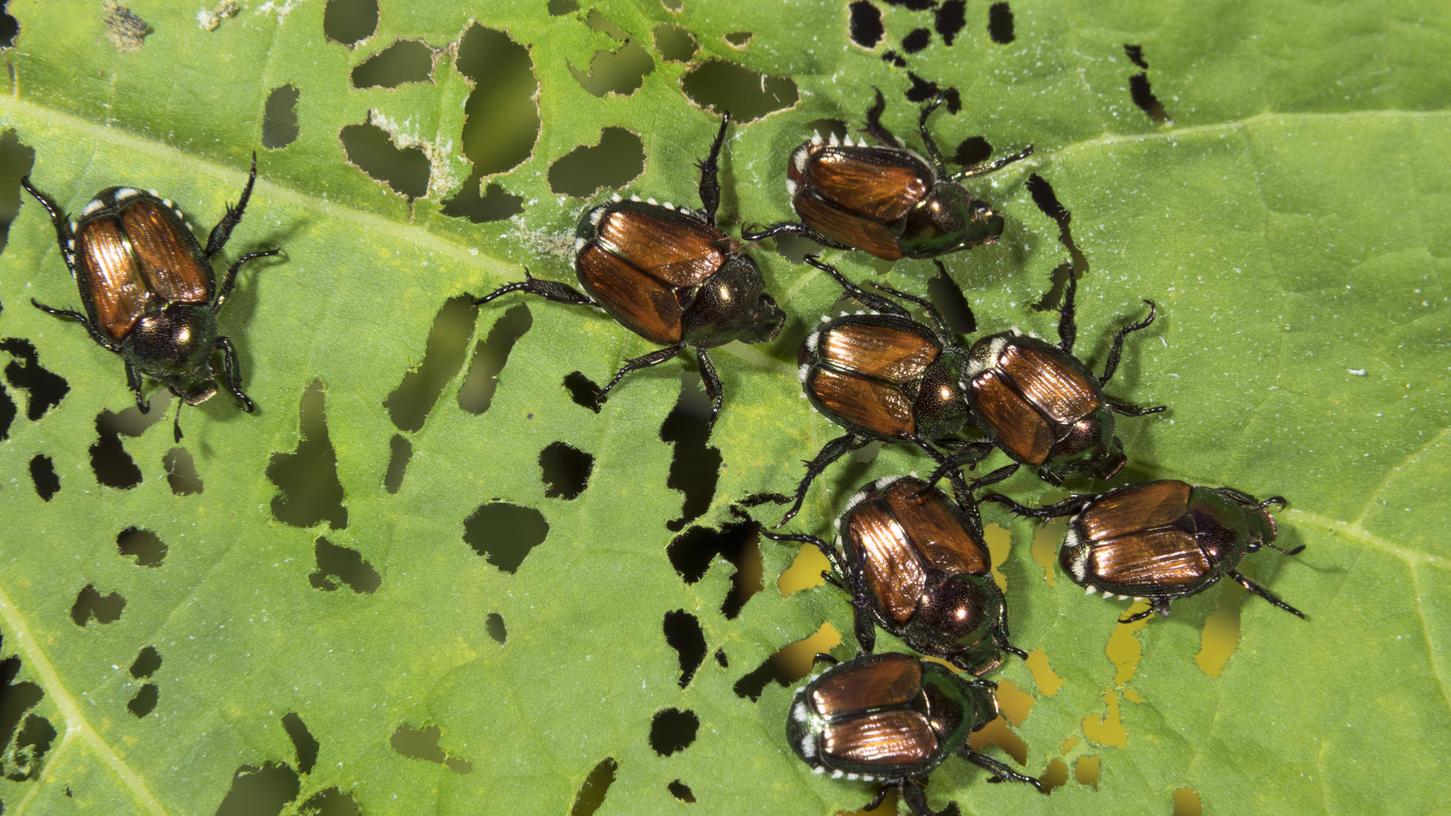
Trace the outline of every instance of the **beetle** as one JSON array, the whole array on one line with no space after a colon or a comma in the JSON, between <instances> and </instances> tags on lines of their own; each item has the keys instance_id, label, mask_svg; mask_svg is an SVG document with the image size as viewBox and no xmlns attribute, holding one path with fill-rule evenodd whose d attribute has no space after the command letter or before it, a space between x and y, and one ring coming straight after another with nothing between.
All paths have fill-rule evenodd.
<instances>
[{"instance_id":1,"label":"beetle","mask_svg":"<svg viewBox=\"0 0 1451 816\"><path fill-rule=\"evenodd\" d=\"M943 666L900 653L864 655L840 664L829 655L819 654L816 660L831 663L830 667L813 676L795 691L787 720L787 739L794 752L816 772L838 778L882 783L881 791L862 810L876 809L894 787L917 816L955 816L959 810L954 802L937 812L931 809L926 794L927 775L955 753L992 773L991 780L1028 783L1043 792L1041 782L969 747L968 737L999 716L994 683L978 678L964 678Z\"/></svg>"},{"instance_id":2,"label":"beetle","mask_svg":"<svg viewBox=\"0 0 1451 816\"><path fill-rule=\"evenodd\" d=\"M1009 642L1006 599L991 576L991 562L973 492L1012 473L1007 467L973 482L954 504L943 492L912 476L885 477L869 484L852 497L836 523L837 539L835 546L813 535L763 532L771 540L800 542L815 546L833 567L827 579L852 595L857 641L864 652L872 652L878 625L899 638L917 652L947 660L962 670L981 675L999 666L1003 650L1026 659L1026 653Z\"/></svg>"},{"instance_id":3,"label":"beetle","mask_svg":"<svg viewBox=\"0 0 1451 816\"><path fill-rule=\"evenodd\" d=\"M1032 146L991 162L952 173L926 125L930 116L946 100L943 94L936 95L920 111L918 128L930 160L910 150L881 123L886 103L879 89L873 105L867 110L867 133L881 145L838 140L834 134L824 140L818 133L794 151L787 166L787 189L801 223L780 223L742 234L746 240L760 240L782 234L800 235L828 247L860 249L882 259L929 258L997 241L1004 229L1004 218L987 202L975 197L959 183L962 179L991 173L1032 154Z\"/></svg>"},{"instance_id":4,"label":"beetle","mask_svg":"<svg viewBox=\"0 0 1451 816\"><path fill-rule=\"evenodd\" d=\"M983 497L1022 515L1044 520L1071 515L1059 562L1066 573L1089 594L1101 591L1108 598L1119 596L1150 602L1148 608L1120 620L1124 624L1155 614L1167 617L1171 601L1201 592L1228 575L1247 589L1279 608L1304 619L1305 614L1238 571L1237 566L1249 554L1267 546L1289 556L1300 554L1304 545L1287 551L1275 545L1277 524L1269 508L1283 509L1288 503L1281 495L1261 500L1234 488L1194 486L1179 480L1159 480L1123 486L1098 495L1078 495L1047 507L1029 508L997 493Z\"/></svg>"},{"instance_id":5,"label":"beetle","mask_svg":"<svg viewBox=\"0 0 1451 816\"><path fill-rule=\"evenodd\" d=\"M128 385L141 411L149 411L149 402L142 394L142 376L151 377L189 405L201 404L216 393L217 373L211 363L216 351L222 354L221 380L245 412L252 413L256 406L242 390L237 354L228 337L218 334L217 315L233 289L238 272L250 261L279 254L278 248L249 252L234 261L217 287L211 265L242 218L256 179L256 157L254 152L248 178L236 207L229 205L202 248L178 207L155 192L115 186L100 191L83 209L79 218L71 220L54 200L32 185L27 175L20 185L41 204L53 222L63 260L77 285L85 312L48 306L32 299L32 304L45 313L81 324L97 344L122 356ZM174 434L180 439L179 423Z\"/></svg>"},{"instance_id":6,"label":"beetle","mask_svg":"<svg viewBox=\"0 0 1451 816\"><path fill-rule=\"evenodd\" d=\"M600 403L628 373L668 361L689 347L694 348L703 382L712 403L708 425L713 426L722 404L722 386L707 350L734 340L752 343L771 341L780 331L786 316L765 289L759 268L742 246L715 226L719 200L718 161L731 116L724 115L707 159L699 163L702 210L694 211L668 203L618 196L585 212L577 228L575 269L584 293L566 284L537 279L526 273L526 281L510 283L474 300L480 306L511 292L521 291L553 301L601 308L628 329L665 348L628 360L596 397Z\"/></svg>"}]
</instances>

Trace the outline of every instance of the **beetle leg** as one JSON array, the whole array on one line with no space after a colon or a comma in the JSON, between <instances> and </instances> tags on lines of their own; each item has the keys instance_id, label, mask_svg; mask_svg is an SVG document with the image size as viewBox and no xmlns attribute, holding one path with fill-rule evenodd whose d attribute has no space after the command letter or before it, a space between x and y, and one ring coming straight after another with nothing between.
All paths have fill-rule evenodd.
<instances>
[{"instance_id":1,"label":"beetle leg","mask_svg":"<svg viewBox=\"0 0 1451 816\"><path fill-rule=\"evenodd\" d=\"M934 304L924 298L910 294L878 282L870 282L872 287L880 291L916 305L931 319L938 330L945 337L952 337L954 333ZM975 325L975 318L968 307L968 320ZM937 262L940 266L942 262Z\"/></svg>"},{"instance_id":2,"label":"beetle leg","mask_svg":"<svg viewBox=\"0 0 1451 816\"><path fill-rule=\"evenodd\" d=\"M904 143L887 129L880 119L887 105L880 89L874 88L875 94L875 101L866 112L866 132L879 142L891 147L904 148Z\"/></svg>"},{"instance_id":3,"label":"beetle leg","mask_svg":"<svg viewBox=\"0 0 1451 816\"><path fill-rule=\"evenodd\" d=\"M960 816L960 810L955 802L951 802L940 811L935 811L931 809L921 778L909 778L902 781L900 787L902 799L915 816Z\"/></svg>"},{"instance_id":4,"label":"beetle leg","mask_svg":"<svg viewBox=\"0 0 1451 816\"><path fill-rule=\"evenodd\" d=\"M66 213L51 199L32 185L27 175L20 178L20 184L28 193L33 196L47 213L52 222L57 235L57 239L69 267L70 248L68 244L73 238Z\"/></svg>"},{"instance_id":5,"label":"beetle leg","mask_svg":"<svg viewBox=\"0 0 1451 816\"><path fill-rule=\"evenodd\" d=\"M281 249L273 249L257 251L247 253L238 258L228 269L222 284L212 302L211 307L213 311L219 310L233 289L237 275L243 265L259 258L275 256L281 254Z\"/></svg>"},{"instance_id":6,"label":"beetle leg","mask_svg":"<svg viewBox=\"0 0 1451 816\"><path fill-rule=\"evenodd\" d=\"M1046 793L1039 779L1017 772L998 760L969 748L965 748L959 753L969 761L994 774L993 782L1009 781L1029 784L1036 788L1040 793Z\"/></svg>"},{"instance_id":7,"label":"beetle leg","mask_svg":"<svg viewBox=\"0 0 1451 816\"><path fill-rule=\"evenodd\" d=\"M1145 328L1152 324L1156 317L1156 306L1153 300L1143 300L1149 306L1149 314L1141 320L1129 322L1122 326L1113 338L1107 360L1102 373L1099 379L1101 384L1105 384L1112 378L1119 364L1121 352L1127 335Z\"/></svg>"},{"instance_id":8,"label":"beetle leg","mask_svg":"<svg viewBox=\"0 0 1451 816\"><path fill-rule=\"evenodd\" d=\"M863 572L858 572L852 580L852 600L855 636L863 653L874 652L876 624L870 611L871 599Z\"/></svg>"},{"instance_id":9,"label":"beetle leg","mask_svg":"<svg viewBox=\"0 0 1451 816\"><path fill-rule=\"evenodd\" d=\"M749 241L757 241L783 234L800 236L827 247L839 249L853 249L849 245L833 240L803 224L792 222L783 222L753 230L748 226L742 229L742 239Z\"/></svg>"},{"instance_id":10,"label":"beetle leg","mask_svg":"<svg viewBox=\"0 0 1451 816\"><path fill-rule=\"evenodd\" d=\"M1058 329L1060 340L1059 346L1064 352L1071 353L1076 340L1076 312L1077 276L1074 271L1070 268L1067 275L1066 289L1060 309L1060 316Z\"/></svg>"},{"instance_id":11,"label":"beetle leg","mask_svg":"<svg viewBox=\"0 0 1451 816\"><path fill-rule=\"evenodd\" d=\"M880 807L891 789L891 786L883 786L878 792L870 801L859 809L861 811L870 811Z\"/></svg>"},{"instance_id":12,"label":"beetle leg","mask_svg":"<svg viewBox=\"0 0 1451 816\"><path fill-rule=\"evenodd\" d=\"M1168 604L1167 599L1154 599L1149 607L1138 612L1118 619L1118 624L1127 624L1136 622L1157 613L1164 617L1168 617Z\"/></svg>"},{"instance_id":13,"label":"beetle leg","mask_svg":"<svg viewBox=\"0 0 1451 816\"><path fill-rule=\"evenodd\" d=\"M586 295L566 284L534 278L525 267L525 280L504 285L486 295L474 299L473 305L480 306L511 292L520 291L540 296L552 301L570 304L602 307Z\"/></svg>"},{"instance_id":14,"label":"beetle leg","mask_svg":"<svg viewBox=\"0 0 1451 816\"><path fill-rule=\"evenodd\" d=\"M918 128L929 157L941 176L949 176L945 160L939 148L927 127L928 118L946 101L946 94L939 92L923 106L919 114Z\"/></svg>"},{"instance_id":15,"label":"beetle leg","mask_svg":"<svg viewBox=\"0 0 1451 816\"><path fill-rule=\"evenodd\" d=\"M124 360L124 367L128 388L132 391L138 408L143 414L149 414L149 401L144 396L142 390L142 378L129 360Z\"/></svg>"},{"instance_id":16,"label":"beetle leg","mask_svg":"<svg viewBox=\"0 0 1451 816\"><path fill-rule=\"evenodd\" d=\"M1285 602L1276 595L1264 587L1248 578L1238 571L1231 569L1227 573L1246 589L1279 608L1303 619L1308 618L1303 612Z\"/></svg>"},{"instance_id":17,"label":"beetle leg","mask_svg":"<svg viewBox=\"0 0 1451 816\"><path fill-rule=\"evenodd\" d=\"M40 303L32 298L32 305L39 310L55 317L79 323L87 330L93 341L111 351L119 353L121 349L120 344L103 334L85 314L74 310L60 309Z\"/></svg>"},{"instance_id":18,"label":"beetle leg","mask_svg":"<svg viewBox=\"0 0 1451 816\"><path fill-rule=\"evenodd\" d=\"M993 638L996 645L1002 650L1013 654L1022 659L1027 660L1027 652L1011 644L1009 632L1006 601L1000 608L999 617L993 631Z\"/></svg>"},{"instance_id":19,"label":"beetle leg","mask_svg":"<svg viewBox=\"0 0 1451 816\"><path fill-rule=\"evenodd\" d=\"M806 474L797 487L792 504L775 527L779 528L785 524L799 512L811 484L817 476L821 473L834 461L849 452L862 447L866 444L866 440L853 434L849 433L829 441L812 460L806 462L807 470Z\"/></svg>"},{"instance_id":20,"label":"beetle leg","mask_svg":"<svg viewBox=\"0 0 1451 816\"><path fill-rule=\"evenodd\" d=\"M241 389L241 374L237 356L231 341L226 336L219 336L215 342L215 346L223 352L223 381L227 388L237 400L243 411L251 414L255 409L255 404Z\"/></svg>"},{"instance_id":21,"label":"beetle leg","mask_svg":"<svg viewBox=\"0 0 1451 816\"><path fill-rule=\"evenodd\" d=\"M236 207L229 204L223 217L211 230L204 253L204 258L210 260L223 248L235 226L240 222L251 195L257 174L256 169L256 155L254 150L252 155L249 176Z\"/></svg>"},{"instance_id":22,"label":"beetle leg","mask_svg":"<svg viewBox=\"0 0 1451 816\"><path fill-rule=\"evenodd\" d=\"M1074 496L1054 504L1034 508L1022 505L1008 497L998 493L993 493L982 497L980 501L990 501L1004 506L1011 512L1017 515L1034 518L1044 521L1059 517L1075 514L1095 498L1087 495Z\"/></svg>"},{"instance_id":23,"label":"beetle leg","mask_svg":"<svg viewBox=\"0 0 1451 816\"><path fill-rule=\"evenodd\" d=\"M760 533L772 541L781 542L792 542L809 544L817 548L828 561L833 571L838 575L845 575L846 571L843 558L838 550L827 542L817 537L808 534L790 533L778 533L762 528Z\"/></svg>"},{"instance_id":24,"label":"beetle leg","mask_svg":"<svg viewBox=\"0 0 1451 816\"><path fill-rule=\"evenodd\" d=\"M982 163L969 168L965 168L952 175L953 180L960 180L971 177L989 174L1030 156L1034 151L1033 145L1029 145L1016 152L991 161Z\"/></svg>"},{"instance_id":25,"label":"beetle leg","mask_svg":"<svg viewBox=\"0 0 1451 816\"><path fill-rule=\"evenodd\" d=\"M185 399L176 399L177 407L174 414L173 431L174 442L179 444L183 440L183 435L180 424L180 414L182 410L182 406L186 404Z\"/></svg>"},{"instance_id":26,"label":"beetle leg","mask_svg":"<svg viewBox=\"0 0 1451 816\"><path fill-rule=\"evenodd\" d=\"M605 401L609 392L628 374L634 371L655 366L671 359L678 355L685 348L684 344L675 344L635 358L630 359L618 370L614 376L600 391L597 397L597 404L602 405Z\"/></svg>"},{"instance_id":27,"label":"beetle leg","mask_svg":"<svg viewBox=\"0 0 1451 816\"><path fill-rule=\"evenodd\" d=\"M720 189L718 181L718 158L721 152L727 128L731 119L730 113L726 112L722 117L721 123L707 158L696 164L701 173L699 191L706 222L714 227L720 196Z\"/></svg>"},{"instance_id":28,"label":"beetle leg","mask_svg":"<svg viewBox=\"0 0 1451 816\"><path fill-rule=\"evenodd\" d=\"M711 401L711 407L708 420L707 431L707 437L713 428L722 406L722 385L714 365L704 348L696 348L696 354L699 370L705 390Z\"/></svg>"},{"instance_id":29,"label":"beetle leg","mask_svg":"<svg viewBox=\"0 0 1451 816\"><path fill-rule=\"evenodd\" d=\"M1167 409L1166 405L1140 406L1118 400L1104 395L1104 402L1113 412L1130 417L1137 417L1160 413Z\"/></svg>"},{"instance_id":30,"label":"beetle leg","mask_svg":"<svg viewBox=\"0 0 1451 816\"><path fill-rule=\"evenodd\" d=\"M822 663L832 666L838 665L840 661L830 653L818 652L813 657L812 666Z\"/></svg>"},{"instance_id":31,"label":"beetle leg","mask_svg":"<svg viewBox=\"0 0 1451 816\"><path fill-rule=\"evenodd\" d=\"M962 481L960 470L963 466L973 468L994 450L993 444L984 442L970 443L962 446L948 456L943 456L923 443L917 443L940 463L927 479L928 486L934 485L944 477L953 478L955 489L970 498L972 493ZM963 496L959 496L959 503L963 503Z\"/></svg>"},{"instance_id":32,"label":"beetle leg","mask_svg":"<svg viewBox=\"0 0 1451 816\"><path fill-rule=\"evenodd\" d=\"M842 287L846 296L877 312L910 318L910 313L903 307L883 297L867 291L849 281L833 266L821 261L816 255L807 255L803 258L807 263L825 272Z\"/></svg>"}]
</instances>

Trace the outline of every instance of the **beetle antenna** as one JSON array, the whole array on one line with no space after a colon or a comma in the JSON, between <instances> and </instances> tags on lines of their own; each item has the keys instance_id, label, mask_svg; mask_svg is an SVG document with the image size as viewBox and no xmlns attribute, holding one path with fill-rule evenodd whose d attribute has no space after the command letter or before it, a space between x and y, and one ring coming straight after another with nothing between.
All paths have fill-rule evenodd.
<instances>
[{"instance_id":1,"label":"beetle antenna","mask_svg":"<svg viewBox=\"0 0 1451 816\"><path fill-rule=\"evenodd\" d=\"M183 435L180 424L180 415L182 406L186 401L179 398L177 400L177 409L174 416L174 442L179 443L183 440Z\"/></svg>"}]
</instances>

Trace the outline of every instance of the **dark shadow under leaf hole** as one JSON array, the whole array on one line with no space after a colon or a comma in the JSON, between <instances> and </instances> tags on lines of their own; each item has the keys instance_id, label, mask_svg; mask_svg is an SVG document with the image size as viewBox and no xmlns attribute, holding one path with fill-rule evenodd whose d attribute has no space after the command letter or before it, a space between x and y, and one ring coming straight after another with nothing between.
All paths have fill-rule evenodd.
<instances>
[{"instance_id":1,"label":"dark shadow under leaf hole","mask_svg":"<svg viewBox=\"0 0 1451 816\"><path fill-rule=\"evenodd\" d=\"M191 454L185 447L174 447L165 454L163 460L169 486L173 494L178 496L199 494L203 492L204 485Z\"/></svg>"},{"instance_id":2,"label":"dark shadow under leaf hole","mask_svg":"<svg viewBox=\"0 0 1451 816\"><path fill-rule=\"evenodd\" d=\"M881 11L869 0L856 0L849 5L849 36L854 43L866 49L874 48L881 40L884 35L884 28Z\"/></svg>"},{"instance_id":3,"label":"dark shadow under leaf hole","mask_svg":"<svg viewBox=\"0 0 1451 816\"><path fill-rule=\"evenodd\" d=\"M667 528L674 533L709 509L717 487L722 458L719 449L708 446L710 401L704 392L699 375L693 372L682 373L680 396L674 408L661 425L660 435L663 442L674 445L667 486L684 494L681 516L666 523Z\"/></svg>"},{"instance_id":4,"label":"dark shadow under leaf hole","mask_svg":"<svg viewBox=\"0 0 1451 816\"><path fill-rule=\"evenodd\" d=\"M300 784L297 773L291 768L279 762L267 762L259 766L243 765L235 771L230 788L217 809L216 816L277 816L291 802L296 798L300 790Z\"/></svg>"},{"instance_id":5,"label":"dark shadow under leaf hole","mask_svg":"<svg viewBox=\"0 0 1451 816\"><path fill-rule=\"evenodd\" d=\"M501 645L506 643L507 639L507 631L505 622L502 616L498 612L487 614L485 622L485 628L490 638Z\"/></svg>"},{"instance_id":6,"label":"dark shadow under leaf hole","mask_svg":"<svg viewBox=\"0 0 1451 816\"><path fill-rule=\"evenodd\" d=\"M719 60L708 60L690 70L682 80L682 89L696 104L719 114L729 111L737 122L746 122L795 105L798 100L798 90L794 81L788 77L774 77L757 72L735 63Z\"/></svg>"},{"instance_id":7,"label":"dark shadow under leaf hole","mask_svg":"<svg viewBox=\"0 0 1451 816\"><path fill-rule=\"evenodd\" d=\"M543 515L536 509L495 501L481 506L464 521L464 541L491 564L508 573L516 572L529 553L547 538L549 527Z\"/></svg>"},{"instance_id":8,"label":"dark shadow under leaf hole","mask_svg":"<svg viewBox=\"0 0 1451 816\"><path fill-rule=\"evenodd\" d=\"M153 568L161 566L168 551L167 545L152 531L135 527L128 527L120 532L117 537L117 545L120 555L133 559L138 566Z\"/></svg>"},{"instance_id":9,"label":"dark shadow under leaf hole","mask_svg":"<svg viewBox=\"0 0 1451 816\"><path fill-rule=\"evenodd\" d=\"M315 543L316 568L309 576L309 583L316 589L324 591L334 591L345 585L355 593L371 594L381 586L381 576L358 552L352 549L334 544L321 537Z\"/></svg>"},{"instance_id":10,"label":"dark shadow under leaf hole","mask_svg":"<svg viewBox=\"0 0 1451 816\"><path fill-rule=\"evenodd\" d=\"M539 457L542 480L546 487L545 496L571 500L577 498L587 486L594 464L594 456L562 442L554 442L542 450Z\"/></svg>"},{"instance_id":11,"label":"dark shadow under leaf hole","mask_svg":"<svg viewBox=\"0 0 1451 816\"><path fill-rule=\"evenodd\" d=\"M269 95L264 108L262 144L265 148L276 149L285 147L295 141L300 133L297 107L300 97L300 90L292 83L274 88Z\"/></svg>"},{"instance_id":12,"label":"dark shadow under leaf hole","mask_svg":"<svg viewBox=\"0 0 1451 816\"><path fill-rule=\"evenodd\" d=\"M468 774L473 770L470 761L451 755L440 746L441 730L436 724L417 728L404 724L397 728L391 738L390 743L393 750L403 756L444 765L457 774Z\"/></svg>"},{"instance_id":13,"label":"dark shadow under leaf hole","mask_svg":"<svg viewBox=\"0 0 1451 816\"><path fill-rule=\"evenodd\" d=\"M753 522L727 524L718 530L701 526L691 527L674 539L667 548L667 554L675 569L686 583L694 583L702 579L716 557L721 557L735 567L731 588L722 604L722 614L729 619L735 618L749 599L762 588L763 564L758 542L757 525Z\"/></svg>"},{"instance_id":14,"label":"dark shadow under leaf hole","mask_svg":"<svg viewBox=\"0 0 1451 816\"><path fill-rule=\"evenodd\" d=\"M700 723L697 715L693 711L671 708L667 708L656 713L652 720L649 738L650 746L662 756L667 756L683 750L693 743L696 737Z\"/></svg>"},{"instance_id":15,"label":"dark shadow under leaf hole","mask_svg":"<svg viewBox=\"0 0 1451 816\"><path fill-rule=\"evenodd\" d=\"M513 305L494 323L485 339L477 342L467 373L457 395L459 407L472 414L483 414L491 406L501 374L515 345L532 326L532 318L529 310L525 305Z\"/></svg>"},{"instance_id":16,"label":"dark shadow under leaf hole","mask_svg":"<svg viewBox=\"0 0 1451 816\"><path fill-rule=\"evenodd\" d=\"M86 626L93 620L101 624L109 624L121 619L127 600L118 592L102 593L93 585L88 584L78 594L70 612L70 617L77 626Z\"/></svg>"},{"instance_id":17,"label":"dark shadow under leaf hole","mask_svg":"<svg viewBox=\"0 0 1451 816\"><path fill-rule=\"evenodd\" d=\"M619 189L643 172L645 156L643 143L638 135L624 128L608 127L602 131L600 139L595 145L577 147L553 163L547 173L551 189L558 194L587 198L602 189Z\"/></svg>"},{"instance_id":18,"label":"dark shadow under leaf hole","mask_svg":"<svg viewBox=\"0 0 1451 816\"><path fill-rule=\"evenodd\" d=\"M321 380L315 380L304 393L300 403L299 442L293 453L273 453L266 470L267 476L280 490L271 503L272 512L277 519L292 526L307 528L325 521L334 529L345 528L348 522L344 491L338 479L336 454L329 437L325 409L325 387Z\"/></svg>"},{"instance_id":19,"label":"dark shadow under leaf hole","mask_svg":"<svg viewBox=\"0 0 1451 816\"><path fill-rule=\"evenodd\" d=\"M324 13L323 24L325 36L330 40L351 47L372 35L377 27L379 19L379 9L378 0L328 0Z\"/></svg>"},{"instance_id":20,"label":"dark shadow under leaf hole","mask_svg":"<svg viewBox=\"0 0 1451 816\"><path fill-rule=\"evenodd\" d=\"M687 687L705 657L707 646L703 630L697 618L683 609L666 612L663 621L663 630L666 641L677 652L680 669L679 685L683 688Z\"/></svg>"},{"instance_id":21,"label":"dark shadow under leaf hole","mask_svg":"<svg viewBox=\"0 0 1451 816\"><path fill-rule=\"evenodd\" d=\"M607 792L615 780L618 764L615 759L607 757L594 767L583 782L577 794L570 812L570 816L592 816L604 802Z\"/></svg>"},{"instance_id":22,"label":"dark shadow under leaf hole","mask_svg":"<svg viewBox=\"0 0 1451 816\"><path fill-rule=\"evenodd\" d=\"M426 82L430 80L433 66L434 52L426 43L414 40L400 40L356 66L352 71L351 80L354 87L359 89L376 87L393 88L408 83Z\"/></svg>"},{"instance_id":23,"label":"dark shadow under leaf hole","mask_svg":"<svg viewBox=\"0 0 1451 816\"><path fill-rule=\"evenodd\" d=\"M691 788L680 780L677 779L667 784L667 788L673 797L684 803L695 803L696 799Z\"/></svg>"},{"instance_id":24,"label":"dark shadow under leaf hole","mask_svg":"<svg viewBox=\"0 0 1451 816\"><path fill-rule=\"evenodd\" d=\"M8 353L12 358L3 371L10 386L26 393L26 418L31 421L37 421L53 408L59 405L69 391L68 382L62 377L41 366L38 354L33 344L27 340L19 338L6 338L0 341L0 350Z\"/></svg>"},{"instance_id":25,"label":"dark shadow under leaf hole","mask_svg":"<svg viewBox=\"0 0 1451 816\"><path fill-rule=\"evenodd\" d=\"M402 430L412 432L420 430L444 389L462 367L478 313L469 296L457 296L445 301L436 315L427 338L422 361L405 374L397 387L385 399L383 403L395 425Z\"/></svg>"},{"instance_id":26,"label":"dark shadow under leaf hole","mask_svg":"<svg viewBox=\"0 0 1451 816\"><path fill-rule=\"evenodd\" d=\"M43 454L37 454L30 460L29 470L36 493L44 502L49 502L62 486L55 470L53 461L50 457Z\"/></svg>"}]
</instances>

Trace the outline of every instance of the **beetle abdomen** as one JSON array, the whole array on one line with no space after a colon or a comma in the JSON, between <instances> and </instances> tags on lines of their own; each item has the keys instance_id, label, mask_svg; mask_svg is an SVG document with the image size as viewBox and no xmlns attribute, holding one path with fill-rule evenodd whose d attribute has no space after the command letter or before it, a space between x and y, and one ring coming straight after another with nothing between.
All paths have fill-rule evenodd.
<instances>
[{"instance_id":1,"label":"beetle abdomen","mask_svg":"<svg viewBox=\"0 0 1451 816\"><path fill-rule=\"evenodd\" d=\"M820 716L831 717L872 708L907 704L921 691L922 664L906 655L887 653L870 660L860 660L853 664L850 670L840 670L824 673L810 685L809 699L812 707Z\"/></svg>"},{"instance_id":2,"label":"beetle abdomen","mask_svg":"<svg viewBox=\"0 0 1451 816\"><path fill-rule=\"evenodd\" d=\"M682 308L674 288L665 285L597 244L591 243L582 248L576 259L577 276L587 292L609 311L619 322L649 340L666 345L680 342L682 335Z\"/></svg>"},{"instance_id":3,"label":"beetle abdomen","mask_svg":"<svg viewBox=\"0 0 1451 816\"><path fill-rule=\"evenodd\" d=\"M827 325L815 337L814 344L816 352L824 362L841 369L860 373L897 383L904 383L920 378L929 366L939 358L942 349L935 337L910 321L885 319L880 316L859 316L866 319L843 319Z\"/></svg>"},{"instance_id":4,"label":"beetle abdomen","mask_svg":"<svg viewBox=\"0 0 1451 816\"><path fill-rule=\"evenodd\" d=\"M212 274L199 259L200 252L194 237L182 221L159 201L147 196L140 196L128 204L123 204L120 215L122 225L140 263L142 273L150 290L168 301L190 303L205 303L211 298Z\"/></svg>"},{"instance_id":5,"label":"beetle abdomen","mask_svg":"<svg viewBox=\"0 0 1451 816\"><path fill-rule=\"evenodd\" d=\"M922 199L935 181L934 174L926 164L905 150L864 145L831 146L808 143L800 149L805 151L801 168L797 171L798 158L794 158L788 174L800 189L804 187L845 211L883 224L902 220Z\"/></svg>"},{"instance_id":6,"label":"beetle abdomen","mask_svg":"<svg viewBox=\"0 0 1451 816\"><path fill-rule=\"evenodd\" d=\"M825 366L817 365L806 369L803 386L808 397L833 420L861 428L881 437L890 439L916 434L916 424L912 409L913 400L896 385L853 373L844 372Z\"/></svg>"},{"instance_id":7,"label":"beetle abdomen","mask_svg":"<svg viewBox=\"0 0 1451 816\"><path fill-rule=\"evenodd\" d=\"M1101 588L1130 595L1143 595L1170 590L1182 590L1200 583L1213 572L1213 565L1196 542L1195 533L1173 528L1160 528L1096 542L1088 548L1086 571L1087 580Z\"/></svg>"},{"instance_id":8,"label":"beetle abdomen","mask_svg":"<svg viewBox=\"0 0 1451 816\"><path fill-rule=\"evenodd\" d=\"M622 200L597 208L588 215L594 226L594 239L601 248L621 258L663 284L681 287L692 287L700 284L719 269L729 251L727 236L691 213L654 204Z\"/></svg>"},{"instance_id":9,"label":"beetle abdomen","mask_svg":"<svg viewBox=\"0 0 1451 816\"><path fill-rule=\"evenodd\" d=\"M1189 484L1175 480L1161 480L1134 485L1107 493L1099 497L1078 514L1075 522L1090 541L1100 541L1134 532L1173 525L1183 519L1188 509L1192 489Z\"/></svg>"},{"instance_id":10,"label":"beetle abdomen","mask_svg":"<svg viewBox=\"0 0 1451 816\"><path fill-rule=\"evenodd\" d=\"M1023 397L1050 418L1064 424L1070 424L1090 414L1102 404L1099 388L1075 358L1048 344L1026 337L1019 337L1006 344L998 361L999 370L1009 376Z\"/></svg>"},{"instance_id":11,"label":"beetle abdomen","mask_svg":"<svg viewBox=\"0 0 1451 816\"><path fill-rule=\"evenodd\" d=\"M902 771L913 770L932 759L938 750L938 741L928 720L916 711L896 709L875 712L833 721L824 728L819 745L823 763L831 767L843 763L858 766L865 766L893 777Z\"/></svg>"},{"instance_id":12,"label":"beetle abdomen","mask_svg":"<svg viewBox=\"0 0 1451 816\"><path fill-rule=\"evenodd\" d=\"M981 421L992 431L1000 445L1014 458L1031 465L1040 465L1047 460L1053 441L1052 429L1035 408L1024 400L1005 375L993 370L978 375L970 383L971 404Z\"/></svg>"}]
</instances>

